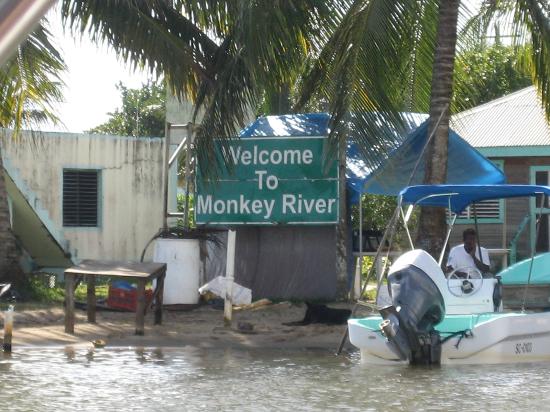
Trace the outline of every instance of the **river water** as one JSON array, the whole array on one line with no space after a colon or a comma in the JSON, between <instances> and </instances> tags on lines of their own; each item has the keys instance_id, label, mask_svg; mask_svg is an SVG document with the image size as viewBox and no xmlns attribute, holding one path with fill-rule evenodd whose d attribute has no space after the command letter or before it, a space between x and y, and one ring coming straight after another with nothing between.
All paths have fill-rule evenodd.
<instances>
[{"instance_id":1,"label":"river water","mask_svg":"<svg viewBox=\"0 0 550 412\"><path fill-rule=\"evenodd\" d=\"M0 404L5 411L127 411L131 410L168 411L224 410L249 411L393 410L476 411L482 410L519 411L550 410L550 365L447 366L439 368L419 369L397 366L386 368L361 365L358 354L336 357L329 353L314 351L265 351L174 349L118 349L106 348L93 351L61 349L22 349L9 356L0 357Z\"/></svg>"}]
</instances>

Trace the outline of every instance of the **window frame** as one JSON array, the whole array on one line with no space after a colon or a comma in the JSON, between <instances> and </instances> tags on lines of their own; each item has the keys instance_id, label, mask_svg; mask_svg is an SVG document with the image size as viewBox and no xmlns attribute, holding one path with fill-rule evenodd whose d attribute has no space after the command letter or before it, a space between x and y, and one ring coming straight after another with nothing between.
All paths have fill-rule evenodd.
<instances>
[{"instance_id":1,"label":"window frame","mask_svg":"<svg viewBox=\"0 0 550 412\"><path fill-rule=\"evenodd\" d=\"M505 199L498 199L498 218L491 218L479 217L477 218L478 224L502 224L504 219ZM454 225L471 225L475 223L475 219L473 217L469 218L460 218L458 215ZM501 170L504 171L504 159L488 159L496 166Z\"/></svg>"}]
</instances>

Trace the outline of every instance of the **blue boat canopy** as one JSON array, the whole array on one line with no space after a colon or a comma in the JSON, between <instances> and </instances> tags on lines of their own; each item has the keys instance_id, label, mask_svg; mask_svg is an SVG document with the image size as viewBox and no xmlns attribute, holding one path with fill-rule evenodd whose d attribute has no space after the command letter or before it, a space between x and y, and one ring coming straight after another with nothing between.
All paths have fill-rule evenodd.
<instances>
[{"instance_id":1,"label":"blue boat canopy","mask_svg":"<svg viewBox=\"0 0 550 412\"><path fill-rule=\"evenodd\" d=\"M406 132L403 136L396 134L397 149L389 150L388 156L375 167L369 166L363 157L359 148L354 142L353 131L348 139L346 173L347 185L351 195L351 202L357 203L361 193L369 193L396 196L406 186L423 183L424 158L420 162L417 172L411 181L408 180L427 141L428 115L413 113L403 113ZM505 183L505 177L501 170L451 130L449 134L449 151L447 183L454 184L498 184ZM240 138L255 137L300 137L325 136L330 133L329 125L330 115L326 113L267 116L260 117L240 132Z\"/></svg>"},{"instance_id":2,"label":"blue boat canopy","mask_svg":"<svg viewBox=\"0 0 550 412\"><path fill-rule=\"evenodd\" d=\"M449 207L455 213L460 213L470 204L485 200L496 199L519 197L530 197L543 194L550 197L550 187L546 186L530 185L420 185L408 187L402 190L399 195L403 203L427 206Z\"/></svg>"}]
</instances>

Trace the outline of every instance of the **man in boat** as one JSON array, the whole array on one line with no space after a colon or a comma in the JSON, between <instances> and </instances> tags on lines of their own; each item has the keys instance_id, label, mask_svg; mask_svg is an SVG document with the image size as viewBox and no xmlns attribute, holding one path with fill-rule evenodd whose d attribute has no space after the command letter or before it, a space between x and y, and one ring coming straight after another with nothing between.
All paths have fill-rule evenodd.
<instances>
[{"instance_id":1,"label":"man in boat","mask_svg":"<svg viewBox=\"0 0 550 412\"><path fill-rule=\"evenodd\" d=\"M447 272L455 270L460 274L460 269L465 268L476 268L483 274L489 273L490 267L490 263L488 251L484 248L477 245L477 235L475 229L469 228L463 231L463 244L453 247L450 251L447 262Z\"/></svg>"}]
</instances>

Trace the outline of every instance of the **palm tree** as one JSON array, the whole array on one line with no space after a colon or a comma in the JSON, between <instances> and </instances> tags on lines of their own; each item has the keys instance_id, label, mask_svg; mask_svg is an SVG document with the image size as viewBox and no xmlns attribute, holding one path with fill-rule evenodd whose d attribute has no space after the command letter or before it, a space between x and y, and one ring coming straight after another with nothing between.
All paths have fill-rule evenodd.
<instances>
[{"instance_id":1,"label":"palm tree","mask_svg":"<svg viewBox=\"0 0 550 412\"><path fill-rule=\"evenodd\" d=\"M402 110L430 112L430 131L435 132L429 148L425 176L426 183L439 183L445 180L447 165L447 143L449 116L452 109L460 108L460 102L452 101L454 58L456 49L468 35L468 30L458 32L459 12L466 6L458 0L324 0L290 0L282 2L237 2L229 0L63 0L62 11L65 21L74 31L90 31L96 40L108 42L124 59L164 75L169 86L176 95L189 98L205 113L199 134L197 153L199 160L212 157L212 137L231 136L244 124L248 112L257 108L265 95L274 92L286 92L288 85L298 80L302 91L295 107L299 109L315 98L328 102L333 142L344 142L351 130L368 163L375 167L395 144L395 134L403 128ZM546 0L485 0L477 20L485 30L508 15L519 39L532 43L525 61L541 94L546 110L550 116L550 38L549 7ZM419 242L435 256L441 248L441 234L445 224L445 215L424 208L420 221Z\"/></svg>"},{"instance_id":2,"label":"palm tree","mask_svg":"<svg viewBox=\"0 0 550 412\"><path fill-rule=\"evenodd\" d=\"M447 174L448 145L450 110L453 88L454 64L456 49L460 0L448 0L440 2L438 16L438 25L432 75L428 135L434 135L426 150L426 164L424 174L424 182L428 184L441 184L446 182ZM419 222L416 242L418 247L430 252L435 257L439 256L444 244L446 221L446 214L443 208L424 207L421 211Z\"/></svg>"},{"instance_id":3,"label":"palm tree","mask_svg":"<svg viewBox=\"0 0 550 412\"><path fill-rule=\"evenodd\" d=\"M31 128L47 120L58 121L52 107L54 103L61 100L61 92L62 84L60 76L65 67L62 58L49 40L49 33L43 26L39 26L18 49L16 55L0 68L0 127L13 129L12 138L16 138L19 131L23 126ZM17 260L18 256L14 234L11 230L7 191L4 178L2 158L0 154L0 281L18 281L20 272ZM9 133L4 133L3 138L8 138Z\"/></svg>"},{"instance_id":4,"label":"palm tree","mask_svg":"<svg viewBox=\"0 0 550 412\"><path fill-rule=\"evenodd\" d=\"M351 0L344 3L345 12L334 30L330 26L323 36L327 39L318 57L307 75L301 102L306 102L315 92L331 103L334 137L344 133L351 127L366 159L376 166L380 153L391 147L391 135L402 124L398 114L402 110L430 112L428 135L434 134L428 148L424 176L425 183L434 184L445 182L447 170L447 148L449 117L452 109L461 109L461 102L453 101L453 86L454 60L457 48L467 45L472 28L477 28L477 35L486 33L496 25L510 26L513 34L514 44L518 52L524 49L525 43L531 43L528 54L523 55L523 64L529 68L534 82L538 88L547 113L550 118L550 7L545 0L485 0L478 15L469 15L464 3L457 0L398 0L390 2L379 0ZM440 254L445 226L445 216L442 210L423 207L416 242L435 256ZM375 123L381 113L389 126L381 132ZM459 30L459 14L464 21L472 19ZM352 118L345 117L349 112L356 112Z\"/></svg>"},{"instance_id":5,"label":"palm tree","mask_svg":"<svg viewBox=\"0 0 550 412\"><path fill-rule=\"evenodd\" d=\"M264 99L285 90L302 66L306 55L315 47L312 41L318 28L330 12L325 2L313 0L293 0L281 2L237 2L230 0L167 1L163 0L63 0L61 9L64 22L76 32L90 31L94 40L107 42L126 61L149 68L154 74L164 75L169 88L176 96L194 101L196 112L204 111L202 126L199 132L197 152L200 158L213 154L213 136L233 136L245 123L251 110L255 110Z\"/></svg>"}]
</instances>

